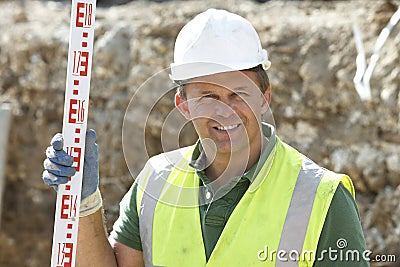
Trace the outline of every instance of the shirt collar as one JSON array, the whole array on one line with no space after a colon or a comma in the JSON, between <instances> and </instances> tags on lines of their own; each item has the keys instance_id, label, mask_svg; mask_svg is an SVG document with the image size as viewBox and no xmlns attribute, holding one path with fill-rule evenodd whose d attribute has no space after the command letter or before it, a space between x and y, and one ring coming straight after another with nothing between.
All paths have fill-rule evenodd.
<instances>
[{"instance_id":1,"label":"shirt collar","mask_svg":"<svg viewBox=\"0 0 400 267\"><path fill-rule=\"evenodd\" d=\"M264 146L263 150L257 163L252 166L248 171L241 176L236 176L231 179L230 184L239 182L242 179L248 179L252 183L263 166L268 157L275 146L276 142L275 128L271 125L266 123L262 123L263 136L266 137L268 141L266 146ZM206 155L201 144L200 140L198 140L195 146L189 165L195 169L197 174L204 184L208 184L210 182L205 173L206 165Z\"/></svg>"}]
</instances>

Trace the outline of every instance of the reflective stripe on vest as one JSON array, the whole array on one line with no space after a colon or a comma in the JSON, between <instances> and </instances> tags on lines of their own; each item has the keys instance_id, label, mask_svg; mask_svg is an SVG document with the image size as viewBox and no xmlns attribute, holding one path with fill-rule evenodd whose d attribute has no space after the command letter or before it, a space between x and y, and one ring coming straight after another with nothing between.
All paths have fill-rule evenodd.
<instances>
[{"instance_id":1,"label":"reflective stripe on vest","mask_svg":"<svg viewBox=\"0 0 400 267\"><path fill-rule=\"evenodd\" d=\"M312 209L318 186L324 173L323 169L307 158L305 158L302 165L290 203L290 205L286 217L278 249L278 251L282 250L288 253L293 250L299 253L302 251L303 246ZM285 266L298 266L298 263L294 261L278 261L276 263L276 267Z\"/></svg>"},{"instance_id":2,"label":"reflective stripe on vest","mask_svg":"<svg viewBox=\"0 0 400 267\"><path fill-rule=\"evenodd\" d=\"M165 179L160 179L160 181L155 183L149 183L152 185L146 187L142 199L140 206L139 227L143 253L145 266L155 266L152 263L152 235L154 214L155 208L160 195L166 181Z\"/></svg>"}]
</instances>

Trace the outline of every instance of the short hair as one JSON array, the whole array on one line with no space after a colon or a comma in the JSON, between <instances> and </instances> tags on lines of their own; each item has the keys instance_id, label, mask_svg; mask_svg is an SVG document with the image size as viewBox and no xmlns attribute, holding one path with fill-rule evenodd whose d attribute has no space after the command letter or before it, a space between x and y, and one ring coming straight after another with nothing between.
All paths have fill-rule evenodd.
<instances>
[{"instance_id":1,"label":"short hair","mask_svg":"<svg viewBox=\"0 0 400 267\"><path fill-rule=\"evenodd\" d=\"M270 85L269 77L268 77L267 73L264 69L261 64L255 67L243 70L244 71L250 71L255 72L259 83L259 88L262 93L264 93ZM186 98L186 94L184 88L185 85L190 82L191 78L186 80L175 80L174 82L178 85L177 88L177 93L183 97L185 100Z\"/></svg>"}]
</instances>

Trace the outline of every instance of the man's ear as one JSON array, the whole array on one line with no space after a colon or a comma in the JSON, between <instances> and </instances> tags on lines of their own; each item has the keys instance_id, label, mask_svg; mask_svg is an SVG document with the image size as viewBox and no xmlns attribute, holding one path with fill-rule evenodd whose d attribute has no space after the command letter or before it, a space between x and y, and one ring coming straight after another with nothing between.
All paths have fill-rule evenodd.
<instances>
[{"instance_id":1,"label":"man's ear","mask_svg":"<svg viewBox=\"0 0 400 267\"><path fill-rule=\"evenodd\" d=\"M175 105L183 116L188 120L190 120L191 119L189 110L188 103L183 97L181 94L177 93L175 95Z\"/></svg>"},{"instance_id":2,"label":"man's ear","mask_svg":"<svg viewBox=\"0 0 400 267\"><path fill-rule=\"evenodd\" d=\"M271 97L272 91L271 86L268 86L268 87L263 94L262 111L262 113L265 113L267 111L271 101Z\"/></svg>"}]
</instances>

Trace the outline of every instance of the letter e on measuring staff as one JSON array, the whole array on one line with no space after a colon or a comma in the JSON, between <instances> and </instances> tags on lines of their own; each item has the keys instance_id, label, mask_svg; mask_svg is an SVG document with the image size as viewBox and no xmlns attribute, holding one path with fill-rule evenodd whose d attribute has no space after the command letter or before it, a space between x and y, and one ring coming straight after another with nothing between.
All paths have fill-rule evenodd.
<instances>
[{"instance_id":1,"label":"letter e on measuring staff","mask_svg":"<svg viewBox=\"0 0 400 267\"><path fill-rule=\"evenodd\" d=\"M63 195L62 196L62 202L61 209L60 218L63 219L75 218L77 214L76 206L77 204L77 196L75 195L71 195L65 194Z\"/></svg>"},{"instance_id":2,"label":"letter e on measuring staff","mask_svg":"<svg viewBox=\"0 0 400 267\"><path fill-rule=\"evenodd\" d=\"M80 27L87 28L92 26L92 17L93 7L91 3L89 3L77 2L76 17L76 27Z\"/></svg>"},{"instance_id":3,"label":"letter e on measuring staff","mask_svg":"<svg viewBox=\"0 0 400 267\"><path fill-rule=\"evenodd\" d=\"M85 114L85 100L74 99L70 99L68 113L69 113L68 118L68 122L71 123L81 124L84 122Z\"/></svg>"}]
</instances>

